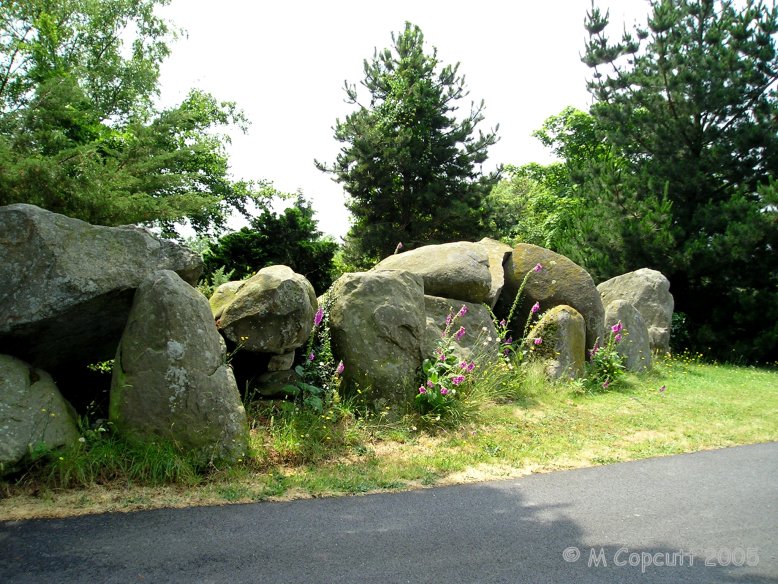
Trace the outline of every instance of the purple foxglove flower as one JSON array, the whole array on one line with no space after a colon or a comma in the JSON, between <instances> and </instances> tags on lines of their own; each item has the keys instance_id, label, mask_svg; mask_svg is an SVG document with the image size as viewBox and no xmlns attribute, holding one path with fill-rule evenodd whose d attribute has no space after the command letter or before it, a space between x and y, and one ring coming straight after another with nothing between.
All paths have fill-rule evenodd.
<instances>
[{"instance_id":1,"label":"purple foxglove flower","mask_svg":"<svg viewBox=\"0 0 778 584\"><path fill-rule=\"evenodd\" d=\"M446 327L450 326L451 323L453 319L453 314L451 313L450 312L447 316L445 321Z\"/></svg>"},{"instance_id":2,"label":"purple foxglove flower","mask_svg":"<svg viewBox=\"0 0 778 584\"><path fill-rule=\"evenodd\" d=\"M336 376L337 375L341 375L344 372L345 368L343 361L340 361L335 371Z\"/></svg>"},{"instance_id":3,"label":"purple foxglove flower","mask_svg":"<svg viewBox=\"0 0 778 584\"><path fill-rule=\"evenodd\" d=\"M457 312L457 317L461 317L465 316L468 312L468 310L467 306L463 304L458 313Z\"/></svg>"},{"instance_id":4,"label":"purple foxglove flower","mask_svg":"<svg viewBox=\"0 0 778 584\"><path fill-rule=\"evenodd\" d=\"M318 327L321 323L324 315L323 307L319 307L314 317L314 327Z\"/></svg>"},{"instance_id":5,"label":"purple foxglove flower","mask_svg":"<svg viewBox=\"0 0 778 584\"><path fill-rule=\"evenodd\" d=\"M532 315L533 314L537 313L540 309L540 305L539 302L537 302L532 306L531 311Z\"/></svg>"},{"instance_id":6,"label":"purple foxglove flower","mask_svg":"<svg viewBox=\"0 0 778 584\"><path fill-rule=\"evenodd\" d=\"M455 333L455 337L457 341L460 341L465 334L465 328L462 326L460 326L459 330Z\"/></svg>"},{"instance_id":7,"label":"purple foxglove flower","mask_svg":"<svg viewBox=\"0 0 778 584\"><path fill-rule=\"evenodd\" d=\"M313 352L311 352L308 357L309 362L310 361L313 361L315 358L315 353Z\"/></svg>"},{"instance_id":8,"label":"purple foxglove flower","mask_svg":"<svg viewBox=\"0 0 778 584\"><path fill-rule=\"evenodd\" d=\"M426 389L423 385L418 388L419 395L420 394L424 394L426 393Z\"/></svg>"},{"instance_id":9,"label":"purple foxglove flower","mask_svg":"<svg viewBox=\"0 0 778 584\"><path fill-rule=\"evenodd\" d=\"M450 392L449 391L447 388L443 387L441 387L440 391L441 395L446 395Z\"/></svg>"},{"instance_id":10,"label":"purple foxglove flower","mask_svg":"<svg viewBox=\"0 0 778 584\"><path fill-rule=\"evenodd\" d=\"M458 385L462 383L465 379L466 378L462 375L458 375L451 378L451 381L453 385Z\"/></svg>"},{"instance_id":11,"label":"purple foxglove flower","mask_svg":"<svg viewBox=\"0 0 778 584\"><path fill-rule=\"evenodd\" d=\"M533 271L537 273L541 271L543 268L543 266L539 263L538 263L533 267Z\"/></svg>"},{"instance_id":12,"label":"purple foxglove flower","mask_svg":"<svg viewBox=\"0 0 778 584\"><path fill-rule=\"evenodd\" d=\"M500 321L499 324L500 327L505 328L507 325L507 323L505 319L504 319Z\"/></svg>"},{"instance_id":13,"label":"purple foxglove flower","mask_svg":"<svg viewBox=\"0 0 778 584\"><path fill-rule=\"evenodd\" d=\"M616 334L614 338L614 339L616 343L620 343L622 340L622 335L620 334Z\"/></svg>"},{"instance_id":14,"label":"purple foxglove flower","mask_svg":"<svg viewBox=\"0 0 778 584\"><path fill-rule=\"evenodd\" d=\"M533 339L533 343L537 346L541 345L543 341L541 337L540 337Z\"/></svg>"},{"instance_id":15,"label":"purple foxglove flower","mask_svg":"<svg viewBox=\"0 0 778 584\"><path fill-rule=\"evenodd\" d=\"M435 385L433 381L429 380L428 380L426 384L428 388L434 388Z\"/></svg>"},{"instance_id":16,"label":"purple foxglove flower","mask_svg":"<svg viewBox=\"0 0 778 584\"><path fill-rule=\"evenodd\" d=\"M620 321L611 327L612 332L615 333L619 333L623 328L622 322Z\"/></svg>"},{"instance_id":17,"label":"purple foxglove flower","mask_svg":"<svg viewBox=\"0 0 778 584\"><path fill-rule=\"evenodd\" d=\"M603 389L607 389L608 388L610 384L609 380L606 380L602 385Z\"/></svg>"}]
</instances>

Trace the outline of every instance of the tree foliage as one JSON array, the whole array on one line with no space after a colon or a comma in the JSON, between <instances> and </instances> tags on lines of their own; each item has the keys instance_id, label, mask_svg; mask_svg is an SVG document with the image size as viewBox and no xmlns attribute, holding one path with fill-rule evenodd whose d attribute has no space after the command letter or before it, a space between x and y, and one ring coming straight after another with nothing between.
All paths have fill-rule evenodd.
<instances>
[{"instance_id":1,"label":"tree foliage","mask_svg":"<svg viewBox=\"0 0 778 584\"><path fill-rule=\"evenodd\" d=\"M478 236L480 201L497 179L497 173L482 175L479 165L487 159L487 149L498 140L495 131L475 132L483 117L484 103L472 104L469 113L458 117L458 103L468 95L464 77L458 73L459 65L442 65L434 48L431 53L425 53L423 32L418 27L407 23L403 32L392 36L392 47L374 53L372 60L365 60L363 86L369 94L369 104L359 103L357 87L346 82L345 87L349 103L358 107L344 121L336 120L335 139L343 145L333 165L316 162L319 169L333 174L349 195L348 208L355 219L348 238L348 247L356 257L374 260L391 253L400 241L408 249L420 245Z\"/></svg>"},{"instance_id":2,"label":"tree foliage","mask_svg":"<svg viewBox=\"0 0 778 584\"><path fill-rule=\"evenodd\" d=\"M652 267L663 271L671 280L677 308L687 314L694 346L720 357L743 357L749 359L775 359L778 345L778 226L773 178L778 168L778 65L775 36L778 31L778 8L753 0L737 3L730 0L652 0L646 26L637 26L613 43L607 36L608 15L593 7L585 23L590 35L583 59L594 71L588 87L596 101L591 109L599 139L618 155L619 167L600 173L599 195L603 201L616 204L624 220L657 227L631 233L622 229L624 268Z\"/></svg>"},{"instance_id":3,"label":"tree foliage","mask_svg":"<svg viewBox=\"0 0 778 584\"><path fill-rule=\"evenodd\" d=\"M266 209L259 215L251 220L250 226L225 235L209 247L203 256L205 267L204 276L209 276L221 268L226 274L233 270L232 279L242 279L253 275L260 269L273 265L286 265L309 280L318 294L322 294L331 285L333 276L333 257L339 246L331 237L324 237L318 229L311 203L298 194L293 204L279 214Z\"/></svg>"},{"instance_id":4,"label":"tree foliage","mask_svg":"<svg viewBox=\"0 0 778 584\"><path fill-rule=\"evenodd\" d=\"M158 90L160 64L169 53L168 43L175 33L153 12L170 0L13 0L0 4L0 204L26 202L98 224L157 223L171 230L174 223L188 219L199 232L223 225L224 215L230 209L245 211L250 200L263 204L263 188L230 179L225 148L228 138L214 130L232 124L245 127L246 120L233 103L219 102L204 92L193 90L179 106L159 111L153 106Z\"/></svg>"}]
</instances>

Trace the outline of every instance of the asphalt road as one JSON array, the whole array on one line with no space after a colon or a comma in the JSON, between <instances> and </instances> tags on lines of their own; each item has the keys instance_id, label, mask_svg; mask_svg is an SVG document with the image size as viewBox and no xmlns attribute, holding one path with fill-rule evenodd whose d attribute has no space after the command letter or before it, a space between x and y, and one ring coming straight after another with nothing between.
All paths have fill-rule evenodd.
<instances>
[{"instance_id":1,"label":"asphalt road","mask_svg":"<svg viewBox=\"0 0 778 584\"><path fill-rule=\"evenodd\" d=\"M549 583L778 583L778 442L526 477L522 479L391 494L217 507L101 515L66 519L0 523L0 583L35 584L166 582L197 583Z\"/></svg>"}]
</instances>

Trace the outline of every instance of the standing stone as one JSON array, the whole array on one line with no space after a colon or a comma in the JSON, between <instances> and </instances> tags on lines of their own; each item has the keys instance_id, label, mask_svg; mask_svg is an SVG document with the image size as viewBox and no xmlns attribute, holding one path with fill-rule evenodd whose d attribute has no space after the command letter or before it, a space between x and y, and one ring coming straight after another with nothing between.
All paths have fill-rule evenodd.
<instances>
[{"instance_id":1,"label":"standing stone","mask_svg":"<svg viewBox=\"0 0 778 584\"><path fill-rule=\"evenodd\" d=\"M506 317L524 278L529 273L518 308L514 315L512 326L514 331L521 331L533 305L538 302L542 312L559 305L566 305L572 307L583 317L586 329L586 348L591 350L598 338L602 341L604 330L604 309L601 297L590 275L582 268L566 257L544 248L529 244L520 244L515 247L506 272L506 285L496 312L502 318ZM537 273L533 268L537 265L543 266Z\"/></svg>"},{"instance_id":2,"label":"standing stone","mask_svg":"<svg viewBox=\"0 0 778 584\"><path fill-rule=\"evenodd\" d=\"M464 316L455 318L449 332L450 339L460 326L465 328L465 333L459 341L452 337L452 346L458 359L469 361L477 360L481 362L491 360L498 356L499 344L498 335L489 311L484 305L464 302L458 300L429 296L425 296L426 329L422 349L422 353L424 360L434 358L434 353L446 328L446 318L450 313L457 314L463 305L468 309Z\"/></svg>"},{"instance_id":3,"label":"standing stone","mask_svg":"<svg viewBox=\"0 0 778 584\"><path fill-rule=\"evenodd\" d=\"M0 355L0 476L16 469L36 448L53 449L69 445L76 441L79 436L72 408L61 395L49 374L11 356Z\"/></svg>"},{"instance_id":4,"label":"standing stone","mask_svg":"<svg viewBox=\"0 0 778 584\"><path fill-rule=\"evenodd\" d=\"M421 364L421 346L425 331L424 285L422 277L403 271L373 271L345 274L335 282L331 290L332 305L330 315L330 325L332 348L335 358L344 361L343 388L352 395L358 388L374 408L385 412L387 407L395 414L403 413L414 398L416 374Z\"/></svg>"},{"instance_id":5,"label":"standing stone","mask_svg":"<svg viewBox=\"0 0 778 584\"><path fill-rule=\"evenodd\" d=\"M170 241L157 238L142 229L95 226L26 204L16 204L0 208L0 352L12 354L46 370L74 363L90 363L109 359L114 355L131 306L135 289L148 274L160 269L171 269L194 286L202 270L202 261L197 254Z\"/></svg>"},{"instance_id":6,"label":"standing stone","mask_svg":"<svg viewBox=\"0 0 778 584\"><path fill-rule=\"evenodd\" d=\"M157 436L169 439L185 450L192 452L203 462L214 460L235 460L247 451L248 429L246 417L231 368L226 363L224 342L216 328L206 299L171 271L159 271L148 277L138 288L129 318L115 359L110 398L110 419L119 432L142 439L149 439Z\"/></svg>"},{"instance_id":7,"label":"standing stone","mask_svg":"<svg viewBox=\"0 0 778 584\"><path fill-rule=\"evenodd\" d=\"M606 306L605 323L608 330L619 322L623 324L622 340L616 346L616 350L623 357L625 368L630 371L641 372L651 367L651 352L649 338L649 332L641 314L634 306L625 300L619 299L613 301Z\"/></svg>"},{"instance_id":8,"label":"standing stone","mask_svg":"<svg viewBox=\"0 0 778 584\"><path fill-rule=\"evenodd\" d=\"M634 306L640 313L648 328L649 333L651 350L665 353L670 350L670 336L674 306L674 300L669 291L670 283L662 273L648 268L644 268L621 275L601 283L597 288L602 297L603 304L607 305L614 300L621 299L625 300Z\"/></svg>"},{"instance_id":9,"label":"standing stone","mask_svg":"<svg viewBox=\"0 0 778 584\"><path fill-rule=\"evenodd\" d=\"M583 376L585 361L585 345L586 341L584 320L581 314L572 307L564 305L558 305L545 313L540 320L530 331L527 337L526 346L530 351L530 359L542 359L545 363L546 374L553 379L575 379ZM540 344L535 343L536 338L541 340Z\"/></svg>"},{"instance_id":10,"label":"standing stone","mask_svg":"<svg viewBox=\"0 0 778 584\"><path fill-rule=\"evenodd\" d=\"M220 328L227 338L245 351L283 355L304 345L309 337L318 303L313 287L307 279L286 266L277 265L262 269L239 288L234 297L223 309L219 321Z\"/></svg>"}]
</instances>

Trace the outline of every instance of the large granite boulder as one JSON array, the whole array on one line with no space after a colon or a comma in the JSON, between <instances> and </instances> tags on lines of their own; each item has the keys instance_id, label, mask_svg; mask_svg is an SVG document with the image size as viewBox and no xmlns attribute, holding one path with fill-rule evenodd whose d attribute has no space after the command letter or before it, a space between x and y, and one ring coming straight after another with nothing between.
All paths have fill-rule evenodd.
<instances>
[{"instance_id":1,"label":"large granite boulder","mask_svg":"<svg viewBox=\"0 0 778 584\"><path fill-rule=\"evenodd\" d=\"M514 249L506 270L506 284L496 311L500 318L506 317L526 275L529 274L517 309L514 314L512 325L512 331L522 331L531 309L535 302L539 303L542 312L559 305L566 305L572 307L583 317L586 329L586 348L591 350L598 338L602 340L604 332L604 308L600 295L589 273L566 257L544 248L530 244L518 244Z\"/></svg>"},{"instance_id":2,"label":"large granite boulder","mask_svg":"<svg viewBox=\"0 0 778 584\"><path fill-rule=\"evenodd\" d=\"M648 268L644 268L618 276L599 284L597 288L602 297L603 304L607 305L614 300L620 299L625 300L634 306L640 313L648 327L651 350L665 353L670 350L670 336L674 306L674 300L672 295L669 291L670 283L662 273Z\"/></svg>"},{"instance_id":3,"label":"large granite boulder","mask_svg":"<svg viewBox=\"0 0 778 584\"><path fill-rule=\"evenodd\" d=\"M344 274L334 283L330 293L332 300L329 322L333 355L344 362L343 389L352 395L358 388L370 405L377 410L386 411L386 407L394 415L403 413L414 397L416 375L422 361L421 348L425 332L424 282L420 276L404 271L373 271Z\"/></svg>"},{"instance_id":4,"label":"large granite boulder","mask_svg":"<svg viewBox=\"0 0 778 584\"><path fill-rule=\"evenodd\" d=\"M617 299L607 305L605 313L605 321L606 329L616 326L621 321L623 329L620 333L620 340L616 346L616 350L623 358L625 368L630 371L641 372L651 367L651 355L649 331L641 314L634 306L625 300Z\"/></svg>"},{"instance_id":5,"label":"large granite boulder","mask_svg":"<svg viewBox=\"0 0 778 584\"><path fill-rule=\"evenodd\" d=\"M220 285L213 293L209 300L209 303L214 319L220 319L225 309L234 299L238 291L243 285L245 281L231 281Z\"/></svg>"},{"instance_id":6,"label":"large granite boulder","mask_svg":"<svg viewBox=\"0 0 778 584\"><path fill-rule=\"evenodd\" d=\"M130 315L115 359L110 398L110 419L119 432L139 439L150 439L156 436L171 440L185 450L191 452L203 462L235 459L246 453L248 437L247 420L232 370L226 363L224 341L215 326L207 300L172 271L158 271L143 281L137 291Z\"/></svg>"},{"instance_id":7,"label":"large granite boulder","mask_svg":"<svg viewBox=\"0 0 778 584\"><path fill-rule=\"evenodd\" d=\"M61 395L49 374L11 356L0 355L0 475L16 470L36 449L48 450L66 446L76 441L79 435L72 408Z\"/></svg>"},{"instance_id":8,"label":"large granite boulder","mask_svg":"<svg viewBox=\"0 0 778 584\"><path fill-rule=\"evenodd\" d=\"M425 300L426 329L422 347L422 355L424 359L432 358L446 329L446 320L450 313L454 315L449 331L449 337L457 359L469 361L477 360L483 362L497 357L499 353L499 338L489 311L484 305L426 295ZM458 341L454 336L461 326L466 330ZM462 310L462 306L466 307L465 315L457 316Z\"/></svg>"},{"instance_id":9,"label":"large granite boulder","mask_svg":"<svg viewBox=\"0 0 778 584\"><path fill-rule=\"evenodd\" d=\"M583 376L585 361L585 344L586 340L584 319L580 313L570 306L558 305L544 313L539 322L533 326L527 336L526 345L530 352L530 359L539 359L544 362L546 374L553 379L575 379Z\"/></svg>"},{"instance_id":10,"label":"large granite boulder","mask_svg":"<svg viewBox=\"0 0 778 584\"><path fill-rule=\"evenodd\" d=\"M259 353L285 354L305 344L313 327L313 320L318 304L314 289L307 279L286 266L278 265L262 269L238 288L231 301L222 308L218 324L223 334L236 345L240 344L243 350Z\"/></svg>"},{"instance_id":11,"label":"large granite boulder","mask_svg":"<svg viewBox=\"0 0 778 584\"><path fill-rule=\"evenodd\" d=\"M498 249L499 243L486 243L456 242L437 245L430 245L387 257L374 267L373 271L388 270L403 270L421 276L423 280L426 294L433 296L452 298L474 303L485 303L492 307L499 295L503 273L502 265L506 254ZM493 282L493 273L497 274L497 281Z\"/></svg>"},{"instance_id":12,"label":"large granite boulder","mask_svg":"<svg viewBox=\"0 0 778 584\"><path fill-rule=\"evenodd\" d=\"M170 241L159 239L142 229L99 227L22 203L0 208L0 352L9 353L47 370L73 362L89 363L112 358L131 307L135 289L148 274L160 269L172 269L193 286L203 270L199 255Z\"/></svg>"}]
</instances>

